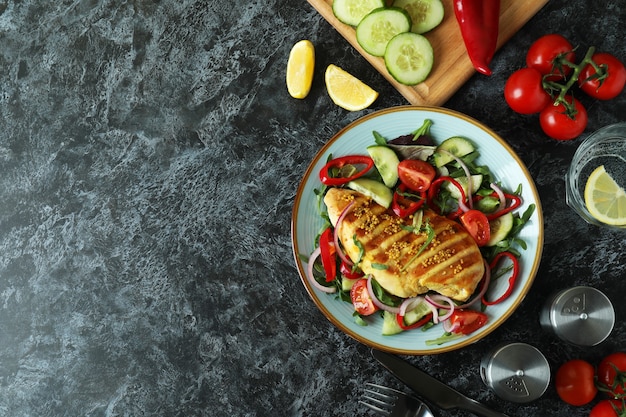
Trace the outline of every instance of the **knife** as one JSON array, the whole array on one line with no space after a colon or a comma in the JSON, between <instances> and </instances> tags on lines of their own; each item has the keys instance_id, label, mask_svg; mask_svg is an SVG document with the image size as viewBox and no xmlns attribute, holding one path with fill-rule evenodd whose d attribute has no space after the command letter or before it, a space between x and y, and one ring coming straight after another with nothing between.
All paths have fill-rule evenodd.
<instances>
[{"instance_id":1,"label":"knife","mask_svg":"<svg viewBox=\"0 0 626 417\"><path fill-rule=\"evenodd\" d=\"M400 358L392 354L372 349L372 356L397 378L426 400L432 403L442 409L447 410L456 408L471 412L479 416L488 417L509 417L505 414L492 410L480 403L462 394Z\"/></svg>"}]
</instances>

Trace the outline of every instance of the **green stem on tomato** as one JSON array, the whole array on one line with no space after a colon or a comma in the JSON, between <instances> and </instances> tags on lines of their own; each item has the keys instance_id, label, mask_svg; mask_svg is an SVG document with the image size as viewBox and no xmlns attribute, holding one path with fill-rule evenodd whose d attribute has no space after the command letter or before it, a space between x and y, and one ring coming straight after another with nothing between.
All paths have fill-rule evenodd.
<instances>
[{"instance_id":1,"label":"green stem on tomato","mask_svg":"<svg viewBox=\"0 0 626 417\"><path fill-rule=\"evenodd\" d=\"M598 78L602 77L605 69L598 65L591 59L595 51L593 46L589 47L583 59L577 64L571 62L564 58L560 59L560 64L572 68L572 73L565 84L549 80L554 74L545 75L543 81L543 88L554 98L553 105L556 106L562 104L566 110L566 114L572 119L574 119L577 112L573 100L568 103L566 96L569 91L577 81L582 70L587 64L592 65L598 75L599 74ZM554 91L559 92L555 96Z\"/></svg>"}]
</instances>

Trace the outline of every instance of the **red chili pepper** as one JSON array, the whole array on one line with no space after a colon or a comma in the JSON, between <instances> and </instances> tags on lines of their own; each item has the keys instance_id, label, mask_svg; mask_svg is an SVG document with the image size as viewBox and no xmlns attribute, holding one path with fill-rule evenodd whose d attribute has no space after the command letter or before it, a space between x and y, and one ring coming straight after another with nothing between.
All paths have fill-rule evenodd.
<instances>
[{"instance_id":1,"label":"red chili pepper","mask_svg":"<svg viewBox=\"0 0 626 417\"><path fill-rule=\"evenodd\" d=\"M409 330L417 328L422 326L429 322L432 318L433 314L429 313L421 319L416 322L412 324L407 326L404 322L404 316L400 315L401 314L396 314L396 320L399 326L404 330Z\"/></svg>"},{"instance_id":2,"label":"red chili pepper","mask_svg":"<svg viewBox=\"0 0 626 417\"><path fill-rule=\"evenodd\" d=\"M339 186L358 178L362 176L370 170L374 166L374 162L371 157L363 155L349 155L346 156L335 158L329 161L320 171L319 176L322 183L329 186ZM347 165L365 165L365 168L348 177L331 177L331 170L334 168L340 169Z\"/></svg>"},{"instance_id":3,"label":"red chili pepper","mask_svg":"<svg viewBox=\"0 0 626 417\"><path fill-rule=\"evenodd\" d=\"M519 273L519 262L517 258L510 252L499 252L488 267L493 271L501 258L508 257L512 262L513 268L512 273L508 280L508 287L506 291L497 299L493 301L486 301L484 294L481 300L483 304L488 306L498 304L508 298L512 292Z\"/></svg>"},{"instance_id":4,"label":"red chili pepper","mask_svg":"<svg viewBox=\"0 0 626 417\"><path fill-rule=\"evenodd\" d=\"M335 255L336 253L336 249L334 243L333 228L326 228L320 237L319 244L321 253L322 263L326 276L326 282L332 282L336 277L336 270L337 264Z\"/></svg>"},{"instance_id":5,"label":"red chili pepper","mask_svg":"<svg viewBox=\"0 0 626 417\"><path fill-rule=\"evenodd\" d=\"M407 188L405 184L401 183L397 188L397 189L394 193L391 207L394 213L399 217L404 218L416 212L424 203L426 199L426 191L420 191L420 200L416 201L408 198L403 194L407 192Z\"/></svg>"},{"instance_id":6,"label":"red chili pepper","mask_svg":"<svg viewBox=\"0 0 626 417\"><path fill-rule=\"evenodd\" d=\"M499 29L500 0L454 0L454 10L469 57L473 65L477 71L485 75L492 75L489 65L496 49Z\"/></svg>"},{"instance_id":7,"label":"red chili pepper","mask_svg":"<svg viewBox=\"0 0 626 417\"><path fill-rule=\"evenodd\" d=\"M441 176L432 182L428 190L428 204L430 208L434 210L436 204L432 204L434 199L438 193L442 183L447 181L454 185L460 191L462 201L466 200L465 190L463 188L456 180L451 177L447 176ZM451 213L450 216L457 217L463 211L459 208L455 213Z\"/></svg>"}]
</instances>

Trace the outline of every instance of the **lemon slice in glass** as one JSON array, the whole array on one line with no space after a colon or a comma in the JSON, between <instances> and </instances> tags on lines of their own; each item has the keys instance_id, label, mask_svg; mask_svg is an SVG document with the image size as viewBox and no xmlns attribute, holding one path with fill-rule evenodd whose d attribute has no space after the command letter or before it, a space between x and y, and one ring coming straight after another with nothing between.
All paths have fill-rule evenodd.
<instances>
[{"instance_id":1,"label":"lemon slice in glass","mask_svg":"<svg viewBox=\"0 0 626 417\"><path fill-rule=\"evenodd\" d=\"M611 225L626 225L626 193L606 171L604 165L600 165L591 174L588 179L585 186L584 197L586 207L590 214L600 222Z\"/></svg>"},{"instance_id":2,"label":"lemon slice in glass","mask_svg":"<svg viewBox=\"0 0 626 417\"><path fill-rule=\"evenodd\" d=\"M315 56L314 45L308 40L301 40L293 46L288 59L286 74L286 82L289 94L293 97L298 99L302 99L306 97L310 91L313 77L315 61Z\"/></svg>"},{"instance_id":3,"label":"lemon slice in glass","mask_svg":"<svg viewBox=\"0 0 626 417\"><path fill-rule=\"evenodd\" d=\"M328 94L335 104L347 110L352 111L362 110L368 107L375 101L378 96L377 92L357 78L336 65L330 64L327 68L325 74L325 81Z\"/></svg>"}]
</instances>

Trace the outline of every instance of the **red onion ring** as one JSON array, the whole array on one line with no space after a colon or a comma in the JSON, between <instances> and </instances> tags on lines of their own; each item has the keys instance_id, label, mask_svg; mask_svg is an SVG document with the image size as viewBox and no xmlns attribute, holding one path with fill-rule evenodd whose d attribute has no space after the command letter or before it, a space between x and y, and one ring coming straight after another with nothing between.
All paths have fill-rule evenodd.
<instances>
[{"instance_id":1,"label":"red onion ring","mask_svg":"<svg viewBox=\"0 0 626 417\"><path fill-rule=\"evenodd\" d=\"M354 200L344 208L344 209L338 219L335 226L333 236L336 251L339 256L343 262L351 268L354 264L351 259L345 255L339 241L338 233L338 229L342 223L348 212L350 208L354 205Z\"/></svg>"},{"instance_id":2,"label":"red onion ring","mask_svg":"<svg viewBox=\"0 0 626 417\"><path fill-rule=\"evenodd\" d=\"M434 321L435 324L439 321L444 321L448 319L453 313L456 305L452 299L448 297L438 294L429 295L425 296L426 301L438 309L442 309L447 310L446 314L437 317L437 321ZM445 302L448 305L440 304L441 301Z\"/></svg>"},{"instance_id":3,"label":"red onion ring","mask_svg":"<svg viewBox=\"0 0 626 417\"><path fill-rule=\"evenodd\" d=\"M371 281L373 276L371 274L367 276L367 288L371 298L373 302L379 309L383 310L388 311L394 314L398 314L401 309L398 307L393 307L385 304L380 301L376 296L373 290Z\"/></svg>"},{"instance_id":4,"label":"red onion ring","mask_svg":"<svg viewBox=\"0 0 626 417\"><path fill-rule=\"evenodd\" d=\"M496 212L496 213L501 210L505 208L506 208L506 198L504 194L503 190L494 183L491 183L490 186L496 193L498 196L500 203L499 208Z\"/></svg>"},{"instance_id":5,"label":"red onion ring","mask_svg":"<svg viewBox=\"0 0 626 417\"><path fill-rule=\"evenodd\" d=\"M405 299L401 305L398 314L401 316L405 316L406 312L411 310L415 308L424 301L424 297L419 296L411 298Z\"/></svg>"},{"instance_id":6,"label":"red onion ring","mask_svg":"<svg viewBox=\"0 0 626 417\"><path fill-rule=\"evenodd\" d=\"M445 332L452 333L456 331L460 326L460 324L459 322L455 322L453 325L450 321L451 320L445 320L443 323L443 327Z\"/></svg>"},{"instance_id":7,"label":"red onion ring","mask_svg":"<svg viewBox=\"0 0 626 417\"><path fill-rule=\"evenodd\" d=\"M307 266L307 277L309 281L314 287L323 292L328 293L332 293L336 292L336 287L333 286L331 287L324 286L315 280L313 272L315 261L319 257L321 253L321 249L319 248L315 249L309 258Z\"/></svg>"},{"instance_id":8,"label":"red onion ring","mask_svg":"<svg viewBox=\"0 0 626 417\"><path fill-rule=\"evenodd\" d=\"M459 165L463 170L468 180L467 185L467 190L466 194L467 196L468 202L467 206L471 209L473 207L472 194L472 189L471 174L469 169L465 163L459 158L453 154L445 150L442 149L438 151L445 153L454 159ZM466 211L468 210L463 210Z\"/></svg>"}]
</instances>

